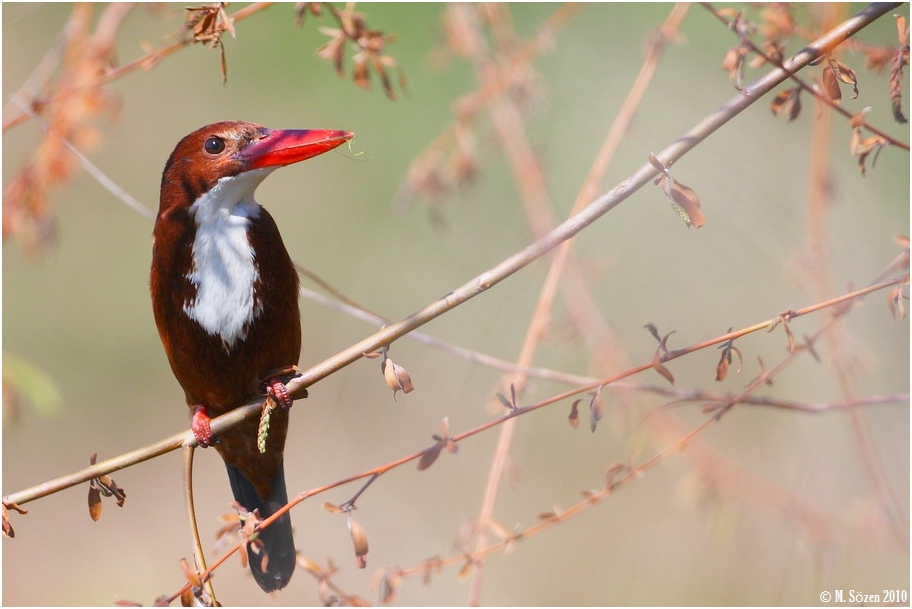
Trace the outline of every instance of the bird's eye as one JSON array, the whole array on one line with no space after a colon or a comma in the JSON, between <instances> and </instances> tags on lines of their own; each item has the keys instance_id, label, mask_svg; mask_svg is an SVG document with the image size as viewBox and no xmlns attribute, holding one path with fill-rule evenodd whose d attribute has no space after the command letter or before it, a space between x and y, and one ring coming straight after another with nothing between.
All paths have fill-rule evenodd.
<instances>
[{"instance_id":1,"label":"bird's eye","mask_svg":"<svg viewBox=\"0 0 912 609\"><path fill-rule=\"evenodd\" d=\"M205 141L204 147L207 153L214 154L218 154L224 151L225 147L225 143L223 139L216 137L210 137Z\"/></svg>"}]
</instances>

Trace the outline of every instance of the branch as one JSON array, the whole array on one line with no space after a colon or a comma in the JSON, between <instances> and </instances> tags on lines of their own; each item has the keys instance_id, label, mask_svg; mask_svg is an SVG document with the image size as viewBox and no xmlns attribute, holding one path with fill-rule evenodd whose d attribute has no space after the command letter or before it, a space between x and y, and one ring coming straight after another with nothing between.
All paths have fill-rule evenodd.
<instances>
[{"instance_id":1,"label":"branch","mask_svg":"<svg viewBox=\"0 0 912 609\"><path fill-rule=\"evenodd\" d=\"M392 343L397 339L487 290L549 252L584 229L654 178L660 172L647 161L638 170L607 193L595 200L581 211L528 246L441 298L399 321L388 326L307 370L286 385L292 396L364 356ZM785 70L778 68L746 87L737 95L655 156L667 167L787 78L789 74L807 65L891 9L894 5L872 5L824 35L784 63ZM189 429L144 448L135 450L72 475L66 476L4 498L4 502L22 504L74 485L172 451L187 443L195 443L196 439ZM259 416L264 401L258 396L245 405L212 420L212 432L216 435L229 429L248 417ZM595 388L598 384L569 393L570 395ZM635 372L651 367L651 363L639 368ZM726 335L719 342L736 337Z\"/></svg>"},{"instance_id":2,"label":"branch","mask_svg":"<svg viewBox=\"0 0 912 609\"><path fill-rule=\"evenodd\" d=\"M147 446L99 463L79 471L3 497L3 503L21 505L95 478L156 457L186 445L195 445L197 439L189 429ZM650 361L605 378L599 379L555 395L534 404L513 409L506 415L493 419L452 437L452 441L459 441L501 424L514 417L531 412L582 393L608 385L654 367L654 362ZM847 310L846 303L875 291L907 283L904 277L882 281L878 280L867 287L844 294L827 301L788 312L791 319L830 307L835 307L834 321ZM421 450L394 461L322 487L300 494L284 508L263 522L271 522L297 503L308 497L368 476L382 474L403 464L421 457L426 450ZM736 331L727 333L689 347L669 352L661 361L673 360L698 350L727 342L750 333L769 329L782 322L783 314ZM258 399L211 420L211 429L215 436L236 425L245 418L260 414L264 399ZM899 264L908 264L909 252L904 252L886 268L893 269ZM741 398L728 398L724 406L736 403ZM303 374L313 373L312 368ZM794 354L803 349L795 349Z\"/></svg>"}]
</instances>

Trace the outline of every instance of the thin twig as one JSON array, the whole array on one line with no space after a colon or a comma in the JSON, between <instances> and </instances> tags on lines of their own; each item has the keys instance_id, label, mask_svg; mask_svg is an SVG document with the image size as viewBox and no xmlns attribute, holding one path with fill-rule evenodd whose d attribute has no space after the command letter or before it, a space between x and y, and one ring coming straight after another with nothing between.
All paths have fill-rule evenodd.
<instances>
[{"instance_id":1,"label":"thin twig","mask_svg":"<svg viewBox=\"0 0 912 609\"><path fill-rule=\"evenodd\" d=\"M181 447L184 443L191 444L197 442L193 432L188 429L150 445L101 462L79 471L3 497L3 502L21 505L100 476L113 472L161 455ZM468 431L451 437L455 442L479 433L515 417L634 375L654 367L651 361L610 376L568 390L531 405L513 409L508 415L490 420ZM827 301L791 311L792 317L797 317L832 306L838 310L839 306L873 292L905 284L906 277L896 279L879 281L864 288L847 293ZM753 332L765 331L780 321L781 315L767 320L670 353L664 361L670 361L703 348L714 346ZM243 420L261 412L263 400L259 399L210 420L213 435L217 435L230 429ZM376 473L382 474L404 463L420 458L423 450L397 460L300 495L292 504L304 498ZM270 522L286 511L282 509L264 522ZM904 252L898 259L908 261L908 252Z\"/></svg>"},{"instance_id":2,"label":"thin twig","mask_svg":"<svg viewBox=\"0 0 912 609\"><path fill-rule=\"evenodd\" d=\"M183 466L185 498L188 521L194 548L195 562L195 567L198 573L207 571L207 566L198 528L193 495L193 460L195 449L193 445L188 444L183 447ZM210 577L206 577L201 581L214 606L218 605Z\"/></svg>"}]
</instances>

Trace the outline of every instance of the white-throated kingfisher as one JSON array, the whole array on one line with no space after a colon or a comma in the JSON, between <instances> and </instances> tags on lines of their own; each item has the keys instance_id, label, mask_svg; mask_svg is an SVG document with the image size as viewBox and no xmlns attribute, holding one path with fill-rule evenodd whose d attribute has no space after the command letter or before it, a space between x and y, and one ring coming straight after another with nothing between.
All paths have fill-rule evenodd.
<instances>
[{"instance_id":1,"label":"white-throated kingfisher","mask_svg":"<svg viewBox=\"0 0 912 609\"><path fill-rule=\"evenodd\" d=\"M235 499L245 509L266 518L288 502L282 462L291 400L278 373L297 364L300 355L301 331L298 303L298 276L272 216L253 199L256 188L274 169L322 154L352 138L353 133L329 130L273 130L248 122L219 122L204 127L184 137L169 157L162 176L160 205L154 229L150 285L155 321L173 373L183 389L192 414L191 427L201 447L212 443L224 460ZM258 533L258 553L248 544L251 571L260 587L268 593L286 586L295 568L295 550L289 513ZM264 453L257 446L258 420L248 419L213 440L208 420L244 404L265 392L280 405L272 414Z\"/></svg>"}]
</instances>

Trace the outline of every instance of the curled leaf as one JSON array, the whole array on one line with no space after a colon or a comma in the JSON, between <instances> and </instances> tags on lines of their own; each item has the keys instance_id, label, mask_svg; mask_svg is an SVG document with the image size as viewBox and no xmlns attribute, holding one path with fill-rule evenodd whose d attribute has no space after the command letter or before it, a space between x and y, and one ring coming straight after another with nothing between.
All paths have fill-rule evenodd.
<instances>
[{"instance_id":1,"label":"curled leaf","mask_svg":"<svg viewBox=\"0 0 912 609\"><path fill-rule=\"evenodd\" d=\"M656 352L656 356L653 361L653 368L661 375L671 384L674 384L675 380L673 375L670 370L666 367L659 361L658 352Z\"/></svg>"},{"instance_id":2,"label":"curled leaf","mask_svg":"<svg viewBox=\"0 0 912 609\"><path fill-rule=\"evenodd\" d=\"M770 104L770 109L775 116L785 116L789 122L793 121L799 116L801 109L800 97L801 87L796 87L779 92Z\"/></svg>"},{"instance_id":3,"label":"curled leaf","mask_svg":"<svg viewBox=\"0 0 912 609\"><path fill-rule=\"evenodd\" d=\"M414 390L414 386L406 369L395 363L386 355L381 363L381 371L387 384L393 391L394 400L397 392L401 390L406 394Z\"/></svg>"},{"instance_id":4,"label":"curled leaf","mask_svg":"<svg viewBox=\"0 0 912 609\"><path fill-rule=\"evenodd\" d=\"M180 566L185 579L192 587L199 588L203 585L202 584L197 571L191 567L189 561L185 558L180 558Z\"/></svg>"},{"instance_id":5,"label":"curled leaf","mask_svg":"<svg viewBox=\"0 0 912 609\"><path fill-rule=\"evenodd\" d=\"M329 502L325 502L320 505L323 509L331 513L341 513L345 511L340 507L336 505Z\"/></svg>"},{"instance_id":6,"label":"curled leaf","mask_svg":"<svg viewBox=\"0 0 912 609\"><path fill-rule=\"evenodd\" d=\"M716 369L716 381L723 381L726 377L733 358L733 354L738 356L739 362L738 368L736 373L740 374L743 367L743 363L740 352L733 344L735 339L724 342L719 348L722 350L722 353ZM728 330L729 334L732 330L731 327Z\"/></svg>"},{"instance_id":7,"label":"curled leaf","mask_svg":"<svg viewBox=\"0 0 912 609\"><path fill-rule=\"evenodd\" d=\"M837 77L833 69L829 66L823 69L822 86L825 94L830 100L837 103L841 101L842 97L841 91Z\"/></svg>"},{"instance_id":8,"label":"curled leaf","mask_svg":"<svg viewBox=\"0 0 912 609\"><path fill-rule=\"evenodd\" d=\"M721 65L722 69L728 72L730 81L738 90L743 80L744 70L744 63L747 53L747 49L742 45L730 47Z\"/></svg>"},{"instance_id":9,"label":"curled leaf","mask_svg":"<svg viewBox=\"0 0 912 609\"><path fill-rule=\"evenodd\" d=\"M28 514L27 510L22 509L16 503L2 503L2 531L4 536L11 538L16 536L9 520L9 510L13 510L21 514Z\"/></svg>"},{"instance_id":10,"label":"curled leaf","mask_svg":"<svg viewBox=\"0 0 912 609\"><path fill-rule=\"evenodd\" d=\"M649 162L656 168L664 173L655 179L654 183L661 188L666 197L671 201L673 207L688 227L699 228L705 224L705 219L700 208L700 201L695 191L672 178L668 170L654 155L649 154Z\"/></svg>"},{"instance_id":11,"label":"curled leaf","mask_svg":"<svg viewBox=\"0 0 912 609\"><path fill-rule=\"evenodd\" d=\"M673 206L688 227L700 228L706 223L705 218L700 208L700 202L699 198L694 190L673 179L672 181L670 198Z\"/></svg>"},{"instance_id":12,"label":"curled leaf","mask_svg":"<svg viewBox=\"0 0 912 609\"><path fill-rule=\"evenodd\" d=\"M593 434L596 431L597 423L603 417L604 409L598 393L594 393L589 403L590 419L590 429Z\"/></svg>"},{"instance_id":13,"label":"curled leaf","mask_svg":"<svg viewBox=\"0 0 912 609\"><path fill-rule=\"evenodd\" d=\"M417 467L419 471L423 471L432 465L438 458L445 443L444 441L438 441L423 452L419 460Z\"/></svg>"},{"instance_id":14,"label":"curled leaf","mask_svg":"<svg viewBox=\"0 0 912 609\"><path fill-rule=\"evenodd\" d=\"M858 98L857 76L855 71L837 59L829 58L829 67L836 79L845 84L849 84L853 86L853 99Z\"/></svg>"},{"instance_id":15,"label":"curled leaf","mask_svg":"<svg viewBox=\"0 0 912 609\"><path fill-rule=\"evenodd\" d=\"M123 507L126 495L124 490L116 484L110 476L102 475L91 480L89 485L88 500L89 514L93 521L97 521L101 517L102 509L101 497L115 497L116 503L119 507ZM90 464L94 465L96 461L97 453L93 453L90 457Z\"/></svg>"},{"instance_id":16,"label":"curled leaf","mask_svg":"<svg viewBox=\"0 0 912 609\"><path fill-rule=\"evenodd\" d=\"M572 427L577 428L579 425L579 420L578 405L583 399L576 399L572 404L570 413L568 417L568 420Z\"/></svg>"},{"instance_id":17,"label":"curled leaf","mask_svg":"<svg viewBox=\"0 0 912 609\"><path fill-rule=\"evenodd\" d=\"M366 534L362 526L349 515L348 520L348 526L355 552L356 560L358 568L366 568L366 558L369 548Z\"/></svg>"}]
</instances>

